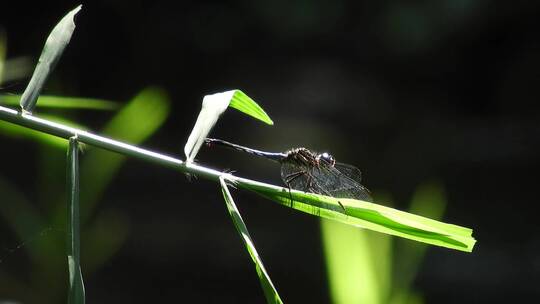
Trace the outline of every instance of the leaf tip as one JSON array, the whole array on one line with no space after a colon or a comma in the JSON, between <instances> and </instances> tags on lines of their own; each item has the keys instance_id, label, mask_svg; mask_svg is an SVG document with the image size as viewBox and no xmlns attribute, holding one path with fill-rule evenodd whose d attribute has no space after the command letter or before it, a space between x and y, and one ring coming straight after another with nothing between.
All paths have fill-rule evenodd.
<instances>
[{"instance_id":1,"label":"leaf tip","mask_svg":"<svg viewBox=\"0 0 540 304\"><path fill-rule=\"evenodd\" d=\"M268 115L255 101L242 91L238 89L236 89L232 98L230 103L230 107L234 108L265 123L269 125L273 125L274 123Z\"/></svg>"}]
</instances>

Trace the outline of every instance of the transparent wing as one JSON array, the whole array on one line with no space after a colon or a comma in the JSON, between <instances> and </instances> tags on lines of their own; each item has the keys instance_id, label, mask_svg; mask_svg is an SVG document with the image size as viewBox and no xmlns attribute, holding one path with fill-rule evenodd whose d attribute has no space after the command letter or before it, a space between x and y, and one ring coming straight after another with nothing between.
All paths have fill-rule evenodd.
<instances>
[{"instance_id":1,"label":"transparent wing","mask_svg":"<svg viewBox=\"0 0 540 304\"><path fill-rule=\"evenodd\" d=\"M360 184L362 179L362 175L360 170L356 167L348 164L342 163L337 162L334 167L343 174Z\"/></svg>"},{"instance_id":2,"label":"transparent wing","mask_svg":"<svg viewBox=\"0 0 540 304\"><path fill-rule=\"evenodd\" d=\"M281 172L282 178L286 185L293 189L340 198L348 198L357 199L365 201L372 201L369 190L360 183L361 179L361 171L355 167L348 165L339 163L334 166L322 166L318 167L312 166L302 166L295 164L287 163L283 163Z\"/></svg>"}]
</instances>

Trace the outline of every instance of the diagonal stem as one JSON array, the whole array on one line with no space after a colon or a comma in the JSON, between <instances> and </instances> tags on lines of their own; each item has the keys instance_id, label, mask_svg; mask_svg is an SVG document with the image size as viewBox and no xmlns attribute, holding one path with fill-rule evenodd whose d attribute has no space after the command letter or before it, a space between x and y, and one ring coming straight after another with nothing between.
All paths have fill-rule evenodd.
<instances>
[{"instance_id":1,"label":"diagonal stem","mask_svg":"<svg viewBox=\"0 0 540 304\"><path fill-rule=\"evenodd\" d=\"M130 156L139 159L175 169L185 173L193 174L208 179L215 181L219 181L219 177L223 175L223 172L198 165L194 163L188 163L182 160L169 156L145 149L86 131L70 127L15 110L7 107L0 106L0 120L5 121L28 128L66 139L76 136L78 141L87 144L114 152ZM233 181L240 186L244 186L248 185L262 187L270 190L287 191L285 188L242 178L227 174L227 179Z\"/></svg>"}]
</instances>

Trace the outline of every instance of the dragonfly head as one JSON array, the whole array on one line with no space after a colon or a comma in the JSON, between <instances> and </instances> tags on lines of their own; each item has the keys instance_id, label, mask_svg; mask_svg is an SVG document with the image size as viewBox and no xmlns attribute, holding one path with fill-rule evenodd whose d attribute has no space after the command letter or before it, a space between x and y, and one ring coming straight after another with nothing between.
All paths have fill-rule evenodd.
<instances>
[{"instance_id":1,"label":"dragonfly head","mask_svg":"<svg viewBox=\"0 0 540 304\"><path fill-rule=\"evenodd\" d=\"M330 154L326 152L323 153L319 154L318 154L316 158L319 163L323 163L332 166L334 166L336 162L333 156Z\"/></svg>"}]
</instances>

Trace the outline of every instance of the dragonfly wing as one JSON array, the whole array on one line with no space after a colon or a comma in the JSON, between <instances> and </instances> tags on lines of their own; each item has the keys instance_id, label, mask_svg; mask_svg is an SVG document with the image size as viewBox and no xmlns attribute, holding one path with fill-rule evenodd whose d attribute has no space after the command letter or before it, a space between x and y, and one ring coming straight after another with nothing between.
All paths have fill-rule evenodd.
<instances>
[{"instance_id":1,"label":"dragonfly wing","mask_svg":"<svg viewBox=\"0 0 540 304\"><path fill-rule=\"evenodd\" d=\"M360 183L361 177L360 170L352 166L344 164L336 164L336 167L332 166L318 166L320 167L300 165L284 162L281 168L281 175L282 179L287 186L293 189L308 192L340 198L348 198L366 201L372 201L369 191Z\"/></svg>"},{"instance_id":2,"label":"dragonfly wing","mask_svg":"<svg viewBox=\"0 0 540 304\"><path fill-rule=\"evenodd\" d=\"M302 191L307 192L311 192L310 187L309 169L305 166L284 162L281 167L281 177L284 183L289 187L293 189ZM313 193L319 193L318 191Z\"/></svg>"},{"instance_id":3,"label":"dragonfly wing","mask_svg":"<svg viewBox=\"0 0 540 304\"><path fill-rule=\"evenodd\" d=\"M360 184L362 180L362 175L360 170L356 167L348 164L336 162L334 167L343 174Z\"/></svg>"},{"instance_id":4,"label":"dragonfly wing","mask_svg":"<svg viewBox=\"0 0 540 304\"><path fill-rule=\"evenodd\" d=\"M321 189L321 194L325 194L337 198L351 198L371 202L372 200L369 190L360 183L361 177L360 171L356 168L348 165L344 166L340 166L334 167L330 166L326 166L319 168L311 168L311 174L315 181L317 188Z\"/></svg>"}]
</instances>

